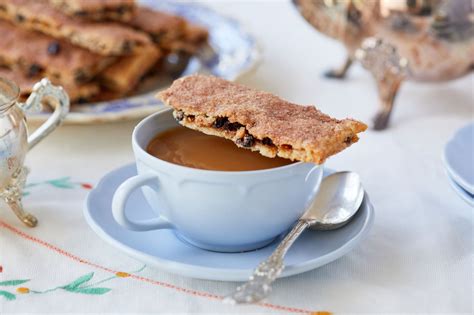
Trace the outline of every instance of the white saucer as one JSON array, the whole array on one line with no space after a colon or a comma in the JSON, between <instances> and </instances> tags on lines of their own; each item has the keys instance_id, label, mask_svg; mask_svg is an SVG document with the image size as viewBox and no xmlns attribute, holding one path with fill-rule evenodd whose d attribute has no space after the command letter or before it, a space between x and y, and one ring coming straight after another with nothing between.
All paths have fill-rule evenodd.
<instances>
[{"instance_id":1,"label":"white saucer","mask_svg":"<svg viewBox=\"0 0 474 315\"><path fill-rule=\"evenodd\" d=\"M456 183L456 181L451 177L449 173L447 174L449 181L449 182L454 191L465 201L472 207L474 207L474 195L472 194L471 194L462 187Z\"/></svg>"},{"instance_id":2,"label":"white saucer","mask_svg":"<svg viewBox=\"0 0 474 315\"><path fill-rule=\"evenodd\" d=\"M207 251L193 246L179 240L171 230L164 230L145 232L135 232L127 230L118 225L112 217L111 206L112 196L119 185L126 179L137 174L135 165L128 165L111 172L102 179L95 189L90 192L87 198L84 211L86 220L91 227L102 239L124 252L140 261L168 272L194 278L211 280L230 281L245 281L259 262L269 256L276 246L276 242L259 250L241 253L224 253ZM346 254L362 241L369 231L374 219L374 210L366 194L361 208L352 221L342 228L332 231L306 231L296 242L288 253L285 262L287 266L280 277L290 276L314 269L326 264ZM131 195L127 206L129 210L128 215L133 219L145 219L155 216L139 190Z\"/></svg>"},{"instance_id":3,"label":"white saucer","mask_svg":"<svg viewBox=\"0 0 474 315\"><path fill-rule=\"evenodd\" d=\"M474 195L474 123L470 123L457 131L449 142L445 146L443 158L444 164L451 180L452 180L469 194Z\"/></svg>"}]
</instances>

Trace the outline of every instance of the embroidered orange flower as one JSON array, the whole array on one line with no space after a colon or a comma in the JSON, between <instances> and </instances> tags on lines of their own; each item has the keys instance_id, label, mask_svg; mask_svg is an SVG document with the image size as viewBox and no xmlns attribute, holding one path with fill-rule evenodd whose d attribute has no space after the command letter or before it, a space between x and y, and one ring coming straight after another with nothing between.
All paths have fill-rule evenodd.
<instances>
[{"instance_id":1,"label":"embroidered orange flower","mask_svg":"<svg viewBox=\"0 0 474 315\"><path fill-rule=\"evenodd\" d=\"M30 292L29 288L24 287L20 287L16 289L17 292L21 294L28 294Z\"/></svg>"},{"instance_id":2,"label":"embroidered orange flower","mask_svg":"<svg viewBox=\"0 0 474 315\"><path fill-rule=\"evenodd\" d=\"M115 275L118 277L123 278L130 277L130 274L125 272L117 272Z\"/></svg>"}]
</instances>

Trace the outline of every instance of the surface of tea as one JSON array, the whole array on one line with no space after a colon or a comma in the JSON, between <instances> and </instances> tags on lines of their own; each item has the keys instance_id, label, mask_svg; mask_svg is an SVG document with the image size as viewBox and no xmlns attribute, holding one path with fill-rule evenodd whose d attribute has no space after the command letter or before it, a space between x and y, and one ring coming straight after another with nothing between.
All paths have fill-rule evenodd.
<instances>
[{"instance_id":1,"label":"surface of tea","mask_svg":"<svg viewBox=\"0 0 474 315\"><path fill-rule=\"evenodd\" d=\"M218 137L207 135L197 131L182 127L176 127L160 133L150 142L147 148L148 153L162 160L181 165L193 168L209 170L224 171L247 171L267 169L283 166L294 163L292 161L280 158L268 158L247 149L238 148L232 141Z\"/></svg>"}]
</instances>

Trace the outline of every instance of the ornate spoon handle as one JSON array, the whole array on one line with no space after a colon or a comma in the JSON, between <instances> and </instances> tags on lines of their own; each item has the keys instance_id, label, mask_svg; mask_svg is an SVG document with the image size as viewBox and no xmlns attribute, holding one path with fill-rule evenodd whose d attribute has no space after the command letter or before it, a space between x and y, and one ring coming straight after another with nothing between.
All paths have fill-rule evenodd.
<instances>
[{"instance_id":1,"label":"ornate spoon handle","mask_svg":"<svg viewBox=\"0 0 474 315\"><path fill-rule=\"evenodd\" d=\"M238 287L234 293L226 297L223 301L231 304L254 303L258 302L265 298L271 291L271 285L281 273L284 268L284 257L288 250L294 242L310 224L305 220L299 220L293 228L266 261L261 262L250 278L248 282Z\"/></svg>"}]
</instances>

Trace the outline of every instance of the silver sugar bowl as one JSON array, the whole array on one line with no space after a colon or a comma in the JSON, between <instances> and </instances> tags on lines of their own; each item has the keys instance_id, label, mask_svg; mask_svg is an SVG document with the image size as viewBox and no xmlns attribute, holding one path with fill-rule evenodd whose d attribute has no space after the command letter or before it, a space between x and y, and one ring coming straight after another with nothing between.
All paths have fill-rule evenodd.
<instances>
[{"instance_id":1,"label":"silver sugar bowl","mask_svg":"<svg viewBox=\"0 0 474 315\"><path fill-rule=\"evenodd\" d=\"M37 219L32 215L24 211L21 202L22 194L28 170L23 165L27 152L53 131L63 121L69 110L69 97L62 88L53 86L48 79L43 79L34 86L33 91L25 103L18 102L20 91L16 84L0 76L0 197L13 211L22 222L28 226L33 227L37 225ZM25 112L40 109L43 101L56 108L45 123L29 136L26 123Z\"/></svg>"},{"instance_id":2,"label":"silver sugar bowl","mask_svg":"<svg viewBox=\"0 0 474 315\"><path fill-rule=\"evenodd\" d=\"M340 68L327 72L326 76L332 78L344 78L353 61L360 61L365 68L371 72L377 84L380 102L380 108L374 119L374 130L386 129L393 107L395 98L403 80L413 80L427 82L451 80L463 76L472 71L474 64L474 1L470 0L293 0L294 4L305 19L319 31L342 42L347 50L347 59Z\"/></svg>"}]
</instances>

